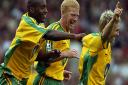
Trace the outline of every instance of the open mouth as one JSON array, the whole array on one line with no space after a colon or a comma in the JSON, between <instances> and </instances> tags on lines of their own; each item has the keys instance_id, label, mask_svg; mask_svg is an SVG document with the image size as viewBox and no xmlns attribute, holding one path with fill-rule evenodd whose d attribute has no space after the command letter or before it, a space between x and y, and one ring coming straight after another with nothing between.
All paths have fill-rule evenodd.
<instances>
[{"instance_id":1,"label":"open mouth","mask_svg":"<svg viewBox=\"0 0 128 85\"><path fill-rule=\"evenodd\" d=\"M44 21L47 15L48 14L41 14L40 16L40 20L43 21Z\"/></svg>"},{"instance_id":2,"label":"open mouth","mask_svg":"<svg viewBox=\"0 0 128 85\"><path fill-rule=\"evenodd\" d=\"M42 18L46 18L47 14L42 14L41 16Z\"/></svg>"},{"instance_id":3,"label":"open mouth","mask_svg":"<svg viewBox=\"0 0 128 85\"><path fill-rule=\"evenodd\" d=\"M77 22L73 21L71 23L70 21L70 26L73 27L75 27L77 24Z\"/></svg>"}]
</instances>

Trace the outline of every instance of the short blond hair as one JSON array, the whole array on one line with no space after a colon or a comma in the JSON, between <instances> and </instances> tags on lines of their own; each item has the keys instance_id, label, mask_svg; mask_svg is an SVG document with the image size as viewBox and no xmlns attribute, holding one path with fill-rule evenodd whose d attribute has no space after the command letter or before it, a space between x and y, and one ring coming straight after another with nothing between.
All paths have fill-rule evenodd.
<instances>
[{"instance_id":1,"label":"short blond hair","mask_svg":"<svg viewBox=\"0 0 128 85\"><path fill-rule=\"evenodd\" d=\"M70 7L78 9L80 9L80 6L78 2L76 1L78 0L64 0L61 5L61 14L63 14L67 12L67 11Z\"/></svg>"},{"instance_id":2,"label":"short blond hair","mask_svg":"<svg viewBox=\"0 0 128 85\"><path fill-rule=\"evenodd\" d=\"M99 21L99 30L102 31L106 25L107 25L114 15L114 13L110 10L106 10L106 11L102 13Z\"/></svg>"}]
</instances>

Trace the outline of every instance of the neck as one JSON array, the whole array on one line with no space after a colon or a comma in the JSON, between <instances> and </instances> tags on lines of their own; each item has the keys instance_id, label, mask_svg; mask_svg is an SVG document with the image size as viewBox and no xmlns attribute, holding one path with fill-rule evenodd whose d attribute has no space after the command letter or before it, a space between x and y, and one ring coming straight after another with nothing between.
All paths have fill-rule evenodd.
<instances>
[{"instance_id":1,"label":"neck","mask_svg":"<svg viewBox=\"0 0 128 85\"><path fill-rule=\"evenodd\" d=\"M28 12L28 16L29 16L36 20L37 23L41 23L39 19L38 21L38 18L34 15Z\"/></svg>"},{"instance_id":2,"label":"neck","mask_svg":"<svg viewBox=\"0 0 128 85\"><path fill-rule=\"evenodd\" d=\"M64 30L64 31L69 32L69 30L66 25L67 24L65 20L62 18L60 19L60 23L62 27Z\"/></svg>"}]
</instances>

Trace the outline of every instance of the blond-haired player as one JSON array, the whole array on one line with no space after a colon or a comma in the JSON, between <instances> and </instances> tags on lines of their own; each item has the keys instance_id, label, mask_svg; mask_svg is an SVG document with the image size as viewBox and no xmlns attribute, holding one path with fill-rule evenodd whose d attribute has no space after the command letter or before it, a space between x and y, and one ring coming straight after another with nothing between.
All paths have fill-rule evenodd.
<instances>
[{"instance_id":1,"label":"blond-haired player","mask_svg":"<svg viewBox=\"0 0 128 85\"><path fill-rule=\"evenodd\" d=\"M65 57L64 59L57 61L53 63L52 63L48 66L45 65L45 62L38 62L37 66L36 70L37 69L38 74L35 79L34 81L34 85L39 85L37 84L44 85L63 85L63 82L61 82L65 79L69 80L71 76L71 72L64 70L66 65L68 61L67 57L66 59ZM79 4L76 0L64 0L61 5L61 19L59 21L55 22L48 26L48 30L49 29L57 30L61 32L65 32L70 33L70 30L74 28L78 22L79 14L80 7ZM63 40L55 42L51 41L47 41L46 50L57 49L61 51L61 52L65 52L70 50L70 41L69 39L67 40Z\"/></svg>"},{"instance_id":2,"label":"blond-haired player","mask_svg":"<svg viewBox=\"0 0 128 85\"><path fill-rule=\"evenodd\" d=\"M81 53L79 66L80 76L80 85L105 85L105 83L106 77L110 67L111 57L111 46L112 42L115 38L115 37L119 35L119 20L120 16L122 13L122 8L120 7L120 3L118 2L115 9L114 13L110 10L103 12L100 18L99 24L100 32L98 33L92 33L84 37L82 41L83 43L82 51Z\"/></svg>"},{"instance_id":3,"label":"blond-haired player","mask_svg":"<svg viewBox=\"0 0 128 85\"><path fill-rule=\"evenodd\" d=\"M41 60L43 60L49 57L37 57L38 54L40 50L45 39L54 40L72 39L76 38L75 36L77 35L73 34L72 34L60 32L53 30L47 30L42 27L42 25L47 14L46 0L28 0L27 9L27 13L25 13L22 17L19 25L14 38L11 44L4 57L4 64L0 65L0 85L26 85L27 80L29 76L31 73L31 66L36 59ZM68 55L75 56L71 54L75 54L72 52L71 51ZM61 56L61 58L63 54L59 53ZM65 52L64 55L66 54ZM51 53L52 55L52 52Z\"/></svg>"}]
</instances>

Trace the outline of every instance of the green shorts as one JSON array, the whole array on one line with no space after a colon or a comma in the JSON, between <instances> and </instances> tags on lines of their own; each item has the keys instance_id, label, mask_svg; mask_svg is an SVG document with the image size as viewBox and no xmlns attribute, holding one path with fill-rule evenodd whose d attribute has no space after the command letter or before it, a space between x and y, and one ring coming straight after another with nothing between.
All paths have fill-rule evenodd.
<instances>
[{"instance_id":1,"label":"green shorts","mask_svg":"<svg viewBox=\"0 0 128 85\"><path fill-rule=\"evenodd\" d=\"M26 85L27 79L24 79L20 81L13 76L11 75L9 75L5 73L4 72L0 78L0 85Z\"/></svg>"},{"instance_id":2,"label":"green shorts","mask_svg":"<svg viewBox=\"0 0 128 85\"><path fill-rule=\"evenodd\" d=\"M0 78L0 85L16 85L17 83L17 85L21 82L17 81L17 80L14 76L3 73Z\"/></svg>"},{"instance_id":3,"label":"green shorts","mask_svg":"<svg viewBox=\"0 0 128 85\"><path fill-rule=\"evenodd\" d=\"M25 79L21 80L21 81L16 78L12 75L11 76L11 72L9 71L5 71L8 70L8 69L3 68L0 64L0 85L26 85L27 79ZM6 72L7 72L7 73L6 74Z\"/></svg>"},{"instance_id":4,"label":"green shorts","mask_svg":"<svg viewBox=\"0 0 128 85\"><path fill-rule=\"evenodd\" d=\"M64 85L62 81L58 80L56 80L52 78L45 76L37 75L35 78L33 85Z\"/></svg>"}]
</instances>

